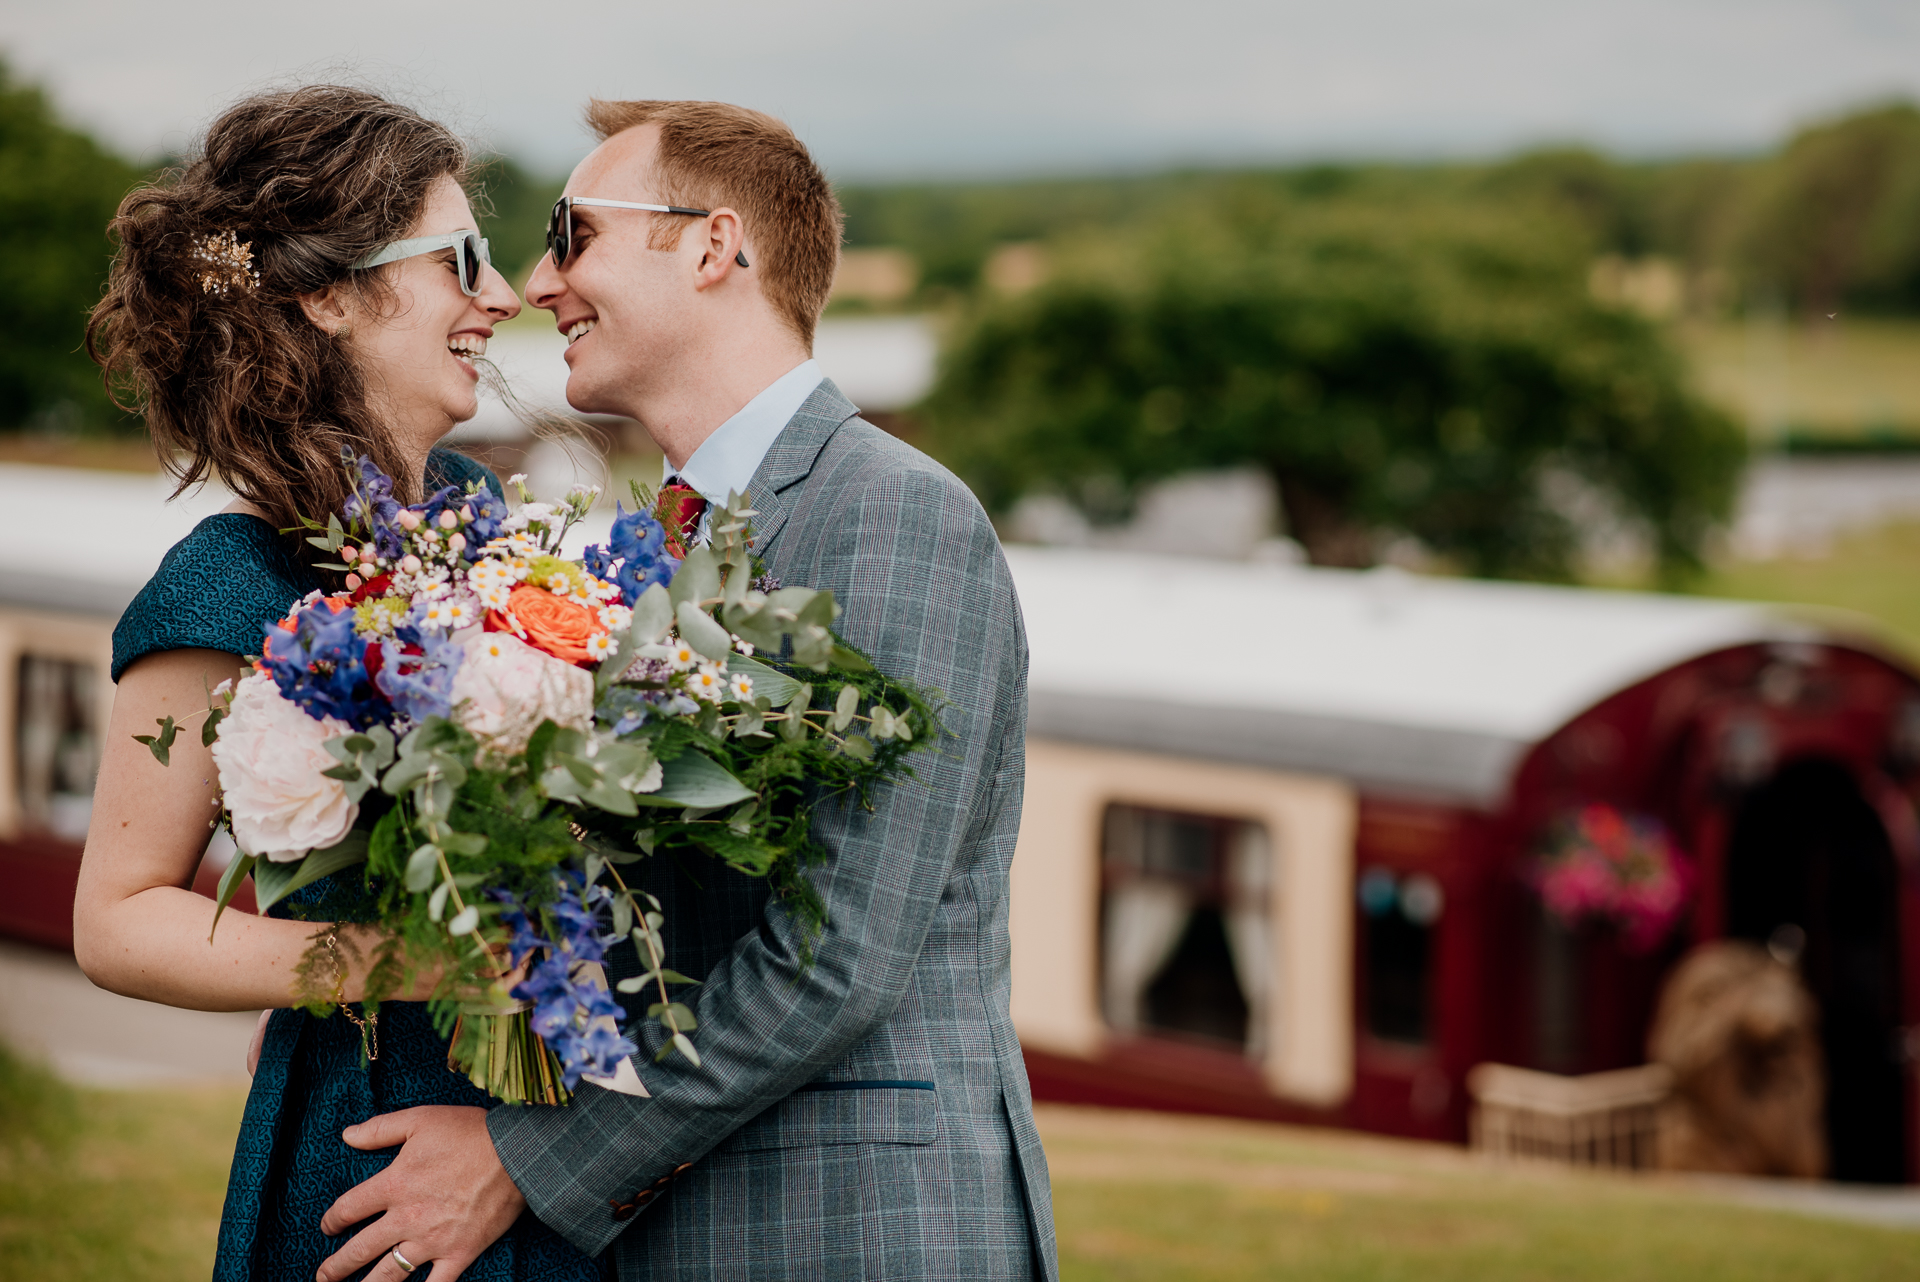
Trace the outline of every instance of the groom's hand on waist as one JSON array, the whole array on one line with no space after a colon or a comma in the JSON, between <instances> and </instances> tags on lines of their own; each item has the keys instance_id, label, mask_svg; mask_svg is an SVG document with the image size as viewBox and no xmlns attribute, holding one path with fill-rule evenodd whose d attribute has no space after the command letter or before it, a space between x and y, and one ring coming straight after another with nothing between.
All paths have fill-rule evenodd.
<instances>
[{"instance_id":1,"label":"groom's hand on waist","mask_svg":"<svg viewBox=\"0 0 1920 1282\"><path fill-rule=\"evenodd\" d=\"M401 1282L407 1275L394 1251L417 1269L433 1262L433 1282L451 1282L513 1224L527 1204L496 1155L486 1124L486 1110L477 1107L423 1106L377 1116L342 1133L347 1145L368 1151L400 1146L392 1163L383 1171L345 1193L325 1213L320 1228L334 1237L356 1224L373 1219L317 1270L317 1282L340 1282L371 1262L379 1261L367 1282Z\"/></svg>"}]
</instances>

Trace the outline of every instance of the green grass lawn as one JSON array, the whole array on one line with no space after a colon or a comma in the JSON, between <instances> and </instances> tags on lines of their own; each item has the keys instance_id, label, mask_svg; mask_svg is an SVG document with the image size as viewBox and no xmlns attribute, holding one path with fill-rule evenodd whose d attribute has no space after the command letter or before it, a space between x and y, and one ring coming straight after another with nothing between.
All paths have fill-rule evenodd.
<instances>
[{"instance_id":1,"label":"green grass lawn","mask_svg":"<svg viewBox=\"0 0 1920 1282\"><path fill-rule=\"evenodd\" d=\"M1786 557L1763 562L1723 562L1688 590L1699 595L1792 603L1816 608L1811 617L1823 625L1844 630L1862 626L1915 661L1920 663L1920 523L1893 523L1837 539L1824 554L1816 557Z\"/></svg>"},{"instance_id":2,"label":"green grass lawn","mask_svg":"<svg viewBox=\"0 0 1920 1282\"><path fill-rule=\"evenodd\" d=\"M1473 1282L1567 1279L1571 1282L1786 1282L1790 1280L1911 1278L1920 1259L1920 1234L1717 1203L1677 1177L1622 1177L1488 1164L1458 1149L1265 1124L1056 1108L1041 1109L1041 1128L1051 1163L1063 1277L1070 1282L1175 1278L1222 1282L1259 1279Z\"/></svg>"},{"instance_id":3,"label":"green grass lawn","mask_svg":"<svg viewBox=\"0 0 1920 1282\"><path fill-rule=\"evenodd\" d=\"M1862 1282L1913 1276L1920 1235L1720 1204L1681 1181L1494 1166L1449 1147L1254 1123L1055 1107L1041 1108L1065 1279L1293 1279L1494 1282L1560 1279L1617 1282L1783 1282L1831 1278ZM0 1278L95 1282L197 1282L210 1272L224 1185L244 1095L233 1089L126 1092L75 1090L13 1060L0 1058Z\"/></svg>"},{"instance_id":4,"label":"green grass lawn","mask_svg":"<svg viewBox=\"0 0 1920 1282\"><path fill-rule=\"evenodd\" d=\"M210 1275L227 1175L245 1095L235 1088L133 1092L75 1090L0 1051L0 1278L68 1282L140 1282L178 1279L199 1282Z\"/></svg>"},{"instance_id":5,"label":"green grass lawn","mask_svg":"<svg viewBox=\"0 0 1920 1282\"><path fill-rule=\"evenodd\" d=\"M1675 333L1703 392L1742 417L1762 440L1783 429L1851 435L1873 430L1892 430L1920 436L1920 322L1904 319L1858 319L1842 316L1830 321L1750 320L1684 326Z\"/></svg>"}]
</instances>

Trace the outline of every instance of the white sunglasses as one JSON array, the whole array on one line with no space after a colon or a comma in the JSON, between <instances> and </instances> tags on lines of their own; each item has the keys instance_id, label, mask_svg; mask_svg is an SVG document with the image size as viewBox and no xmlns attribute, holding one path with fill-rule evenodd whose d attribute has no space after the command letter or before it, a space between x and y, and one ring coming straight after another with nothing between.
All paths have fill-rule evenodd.
<instances>
[{"instance_id":1,"label":"white sunglasses","mask_svg":"<svg viewBox=\"0 0 1920 1282\"><path fill-rule=\"evenodd\" d=\"M408 239L390 243L352 264L354 270L369 269L402 259L450 248L456 249L459 282L463 293L471 297L480 295L484 268L491 263L489 241L471 229L441 235Z\"/></svg>"}]
</instances>

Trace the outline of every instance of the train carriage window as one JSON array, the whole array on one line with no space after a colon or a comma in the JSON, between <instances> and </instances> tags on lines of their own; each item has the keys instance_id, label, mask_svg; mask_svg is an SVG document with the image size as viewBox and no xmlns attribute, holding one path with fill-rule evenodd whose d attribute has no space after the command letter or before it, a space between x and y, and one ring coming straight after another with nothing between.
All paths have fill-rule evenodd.
<instances>
[{"instance_id":1,"label":"train carriage window","mask_svg":"<svg viewBox=\"0 0 1920 1282\"><path fill-rule=\"evenodd\" d=\"M90 817L99 750L95 718L96 672L90 664L31 654L22 656L18 664L16 747L18 797L25 824L70 841L84 841Z\"/></svg>"},{"instance_id":2,"label":"train carriage window","mask_svg":"<svg viewBox=\"0 0 1920 1282\"><path fill-rule=\"evenodd\" d=\"M1103 1005L1108 1023L1118 1032L1162 1034L1234 1045L1258 1057L1266 1045L1272 948L1268 902L1272 867L1264 828L1235 820L1115 805L1108 809L1104 826L1102 944Z\"/></svg>"},{"instance_id":3,"label":"train carriage window","mask_svg":"<svg viewBox=\"0 0 1920 1282\"><path fill-rule=\"evenodd\" d=\"M1431 1000L1434 928L1444 908L1444 894L1437 880L1425 873L1403 875L1375 866L1363 873L1357 885L1361 915L1362 972L1360 982L1364 1024L1368 1034L1386 1041L1420 1045L1431 1041Z\"/></svg>"}]
</instances>

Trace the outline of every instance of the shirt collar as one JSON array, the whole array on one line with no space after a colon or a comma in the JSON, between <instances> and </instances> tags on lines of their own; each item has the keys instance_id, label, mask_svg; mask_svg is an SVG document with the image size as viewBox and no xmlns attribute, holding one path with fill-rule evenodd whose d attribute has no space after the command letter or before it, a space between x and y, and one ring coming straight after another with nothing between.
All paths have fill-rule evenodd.
<instances>
[{"instance_id":1,"label":"shirt collar","mask_svg":"<svg viewBox=\"0 0 1920 1282\"><path fill-rule=\"evenodd\" d=\"M663 481L676 475L713 504L724 503L733 492L743 493L777 436L824 379L817 361L808 359L773 382L712 433L678 470L663 458Z\"/></svg>"}]
</instances>

